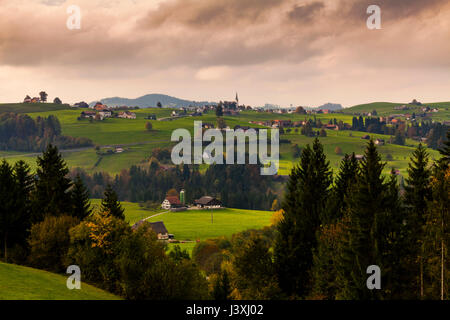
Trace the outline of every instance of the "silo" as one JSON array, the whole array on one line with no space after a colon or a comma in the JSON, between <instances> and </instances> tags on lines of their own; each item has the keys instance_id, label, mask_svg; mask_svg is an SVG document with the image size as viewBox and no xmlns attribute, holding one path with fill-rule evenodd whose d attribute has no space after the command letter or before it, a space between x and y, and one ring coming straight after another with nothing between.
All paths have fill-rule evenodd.
<instances>
[{"instance_id":1,"label":"silo","mask_svg":"<svg viewBox=\"0 0 450 320\"><path fill-rule=\"evenodd\" d=\"M183 188L180 192L180 201L184 206L185 204L185 191Z\"/></svg>"}]
</instances>

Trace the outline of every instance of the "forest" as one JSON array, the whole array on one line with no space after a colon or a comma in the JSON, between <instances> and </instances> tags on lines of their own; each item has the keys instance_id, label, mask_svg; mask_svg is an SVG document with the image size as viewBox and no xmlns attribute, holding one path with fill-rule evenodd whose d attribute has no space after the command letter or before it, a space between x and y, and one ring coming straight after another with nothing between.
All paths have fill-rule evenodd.
<instances>
[{"instance_id":1,"label":"forest","mask_svg":"<svg viewBox=\"0 0 450 320\"><path fill-rule=\"evenodd\" d=\"M159 164L156 159L152 159L151 163L145 167L132 166L129 170L124 170L119 174L113 177L106 173L96 173L89 175L84 170L76 168L71 171L70 176L74 179L78 174L90 191L93 198L100 198L109 183L117 191L120 201L141 202L150 202L161 204L169 190L174 189L178 191L185 189L187 203L192 203L204 195L208 195L219 198L226 207L243 209L264 210L270 210L273 202L277 197L277 193L281 186L272 176L260 176L260 165L211 165L202 174L198 165L183 165L167 169Z\"/></svg>"},{"instance_id":2,"label":"forest","mask_svg":"<svg viewBox=\"0 0 450 320\"><path fill-rule=\"evenodd\" d=\"M40 152L44 151L48 144L53 144L62 149L93 146L93 142L89 139L85 138L76 138L62 135L60 122L56 116L50 115L47 117L38 117L34 119L27 115L12 113L2 113L0 116L0 150L9 151Z\"/></svg>"}]
</instances>

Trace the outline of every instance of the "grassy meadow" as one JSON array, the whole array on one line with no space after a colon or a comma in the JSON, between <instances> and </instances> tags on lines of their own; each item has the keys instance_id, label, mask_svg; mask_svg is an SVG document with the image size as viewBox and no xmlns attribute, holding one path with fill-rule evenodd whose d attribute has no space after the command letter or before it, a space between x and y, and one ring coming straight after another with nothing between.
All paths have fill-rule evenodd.
<instances>
[{"instance_id":1,"label":"grassy meadow","mask_svg":"<svg viewBox=\"0 0 450 320\"><path fill-rule=\"evenodd\" d=\"M394 114L411 114L415 112L417 114L424 113L420 110L426 106L439 109L439 112L431 114L431 119L437 121L446 121L450 120L450 113L449 109L450 105L450 102L423 103L422 102L422 106L409 105L408 103L374 102L376 103L363 104L344 109L343 111L345 114L368 113L376 110L379 116L386 116ZM394 107L404 105L409 106L410 110L394 110Z\"/></svg>"},{"instance_id":2,"label":"grassy meadow","mask_svg":"<svg viewBox=\"0 0 450 320\"><path fill-rule=\"evenodd\" d=\"M175 239L182 243L176 244L170 244L169 248L178 245L184 249L191 253L195 245L197 240L203 240L217 238L223 236L229 237L236 233L250 229L258 229L270 225L273 212L252 210L234 209L200 210L191 210L180 212L168 212L162 209L155 210L151 210L141 207L138 203L125 202L121 202L122 206L125 210L125 220L132 225L141 220L149 218L147 222L154 222L163 221L170 234L175 234ZM93 210L98 210L100 207L101 200L92 198L91 203Z\"/></svg>"},{"instance_id":3,"label":"grassy meadow","mask_svg":"<svg viewBox=\"0 0 450 320\"><path fill-rule=\"evenodd\" d=\"M70 108L64 105L44 104L4 104L0 106L0 111L12 111L29 114L33 118L40 116L56 115L61 123L63 135L89 138L103 151L118 146L124 147L124 152L111 154L98 153L94 148L85 148L63 151L64 157L69 167L80 167L90 173L99 172L107 172L114 175L131 166L143 164L149 161L153 149L158 148L170 147L174 145L170 140L173 130L180 128L188 129L192 134L194 121L202 121L216 124L216 116L212 111L200 117L188 117L175 119L167 121L152 121L144 119L151 114L156 114L158 119L166 118L170 119L170 114L175 109L160 108L134 110L138 118L134 120L112 118L101 121L77 120L82 110ZM321 139L333 170L337 170L343 155L335 154L336 147L341 147L343 154L354 152L358 154L362 154L367 141L360 138L367 133L351 131L328 131L328 136ZM376 109L379 115L384 115L401 112L392 109L402 103L390 103L378 102L345 109L344 113L334 114L321 114L315 115L316 119L325 123L335 118L340 121L351 124L354 112L369 112ZM249 121L284 120L301 121L313 117L308 115L259 113L252 111L244 111L238 116L228 116L224 117L226 124L231 127L249 125ZM387 161L386 174L393 168L400 170L401 175L406 172L407 160L417 145L417 141L407 140L406 146L390 145L378 147L383 157L392 156L392 160ZM287 175L297 160L293 158L292 145L297 144L302 148L308 143L312 143L312 139L293 132L284 135L280 138L290 140L292 144L280 144L281 157L278 174ZM0 151L0 158L6 158L10 163L21 159L26 161L34 170L36 166L36 153ZM433 115L433 117L442 117L446 120L450 119L450 113L445 109L450 106L449 102L423 104L439 108L440 112ZM381 138L389 141L390 136L372 134L372 138ZM153 131L144 130L146 122L152 122ZM438 157L437 151L429 150L432 157ZM407 112L412 113L412 109Z\"/></svg>"},{"instance_id":4,"label":"grassy meadow","mask_svg":"<svg viewBox=\"0 0 450 320\"><path fill-rule=\"evenodd\" d=\"M65 276L22 266L0 263L0 300L120 300L120 298L107 292L89 285L85 283L81 282L81 290L69 290L66 285L67 277L70 275Z\"/></svg>"}]
</instances>

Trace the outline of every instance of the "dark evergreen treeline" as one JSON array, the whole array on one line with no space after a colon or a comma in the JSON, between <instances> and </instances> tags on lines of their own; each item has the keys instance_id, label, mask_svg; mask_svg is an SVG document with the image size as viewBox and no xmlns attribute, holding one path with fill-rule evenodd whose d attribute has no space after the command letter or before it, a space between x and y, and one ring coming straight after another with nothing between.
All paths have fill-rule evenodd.
<instances>
[{"instance_id":1,"label":"dark evergreen treeline","mask_svg":"<svg viewBox=\"0 0 450 320\"><path fill-rule=\"evenodd\" d=\"M123 170L120 174L113 177L106 173L95 173L91 175L80 169L74 169L71 174L72 178L79 175L90 190L93 198L101 197L107 185L111 184L118 194L121 201L162 203L169 190L174 189L178 191L185 189L187 202L192 204L194 200L206 195L210 195L221 199L225 206L232 208L263 210L270 210L272 203L276 198L275 189L277 187L273 181L273 177L261 176L259 165L211 165L205 172L201 173L198 166L185 165L167 169L154 161L146 168L134 166L127 170Z\"/></svg>"},{"instance_id":2,"label":"dark evergreen treeline","mask_svg":"<svg viewBox=\"0 0 450 320\"><path fill-rule=\"evenodd\" d=\"M369 143L363 161L357 161L354 155L347 155L342 161L339 172L333 181L329 164L318 139L312 145L303 149L300 161L290 175L281 211L276 213L273 226L262 230L244 232L229 239L208 240L194 247L193 258L212 280L216 299L344 299L348 300L397 299L449 299L450 258L448 252L450 241L450 141L445 141L441 159L432 164L424 146L419 146L412 156L404 189L400 189L395 174L386 177L382 173L385 165L382 161L373 140ZM378 266L380 270L381 288L369 290L367 283L373 272L368 272L368 266Z\"/></svg>"},{"instance_id":3,"label":"dark evergreen treeline","mask_svg":"<svg viewBox=\"0 0 450 320\"><path fill-rule=\"evenodd\" d=\"M280 287L287 296L303 298L342 299L436 299L449 297L448 282L450 262L447 253L450 238L449 211L450 173L448 156L431 165L426 149L421 146L412 155L404 192L400 193L396 175L385 177L382 173L385 166L373 142L369 143L363 160L358 164L354 156L346 156L342 162L340 171L333 185L330 170L320 144L317 139L312 148L308 147L303 151L300 161L291 174L283 204L284 218L278 225L278 231L274 246L274 253L276 272ZM369 290L366 285L367 267L377 265L381 268L382 290Z\"/></svg>"},{"instance_id":4,"label":"dark evergreen treeline","mask_svg":"<svg viewBox=\"0 0 450 320\"><path fill-rule=\"evenodd\" d=\"M93 144L91 140L86 138L75 138L62 135L60 122L56 116L50 115L47 117L38 117L34 119L27 115L11 113L2 113L0 116L0 150L28 151L39 152L44 151L48 144L53 144L63 149L70 148L92 146Z\"/></svg>"},{"instance_id":5,"label":"dark evergreen treeline","mask_svg":"<svg viewBox=\"0 0 450 320\"><path fill-rule=\"evenodd\" d=\"M20 262L25 257L28 246L27 241L32 225L42 222L47 217L54 217L69 216L81 221L92 213L90 206L90 194L80 177L76 176L73 180L68 177L69 170L57 147L49 145L41 157L37 158L38 167L36 173L32 173L30 168L24 161L18 161L13 167L4 159L0 165L0 241L4 259L8 261L8 253L11 249L12 260ZM109 185L106 189L102 206L102 210L110 212L118 218L124 219L123 211L114 192Z\"/></svg>"}]
</instances>

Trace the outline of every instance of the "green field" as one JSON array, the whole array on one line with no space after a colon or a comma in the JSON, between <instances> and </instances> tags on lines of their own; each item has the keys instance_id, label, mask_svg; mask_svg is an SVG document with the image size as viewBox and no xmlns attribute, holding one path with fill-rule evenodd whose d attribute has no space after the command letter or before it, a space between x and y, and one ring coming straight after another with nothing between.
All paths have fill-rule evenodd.
<instances>
[{"instance_id":1,"label":"green field","mask_svg":"<svg viewBox=\"0 0 450 320\"><path fill-rule=\"evenodd\" d=\"M155 215L159 215L147 220L151 222L164 221L169 233L174 234L176 239L182 241L193 241L219 237L220 236L230 236L235 233L254 228L258 229L269 225L273 212L267 211L236 209L198 210L191 210L180 212L168 212L162 209L155 210L151 210L141 207L138 203L124 202L120 202L125 211L126 221L132 224ZM94 210L98 210L100 206L101 200L97 199L92 199L91 204Z\"/></svg>"},{"instance_id":2,"label":"green field","mask_svg":"<svg viewBox=\"0 0 450 320\"><path fill-rule=\"evenodd\" d=\"M169 233L174 234L176 239L182 243L176 244L191 252L197 240L203 240L215 238L223 236L229 237L236 233L250 229L260 229L269 225L273 212L252 210L234 209L202 210L190 210L182 212L168 212L162 209L154 210L149 210L140 206L136 203L125 202L121 202L122 206L125 210L125 220L132 225L141 220L151 217L147 222L154 222L163 221ZM92 208L96 211L100 208L101 199L91 199Z\"/></svg>"},{"instance_id":3,"label":"green field","mask_svg":"<svg viewBox=\"0 0 450 320\"><path fill-rule=\"evenodd\" d=\"M223 236L230 237L236 233L250 229L260 229L269 225L273 212L236 209L220 209L216 210L190 210L182 212L168 212L148 220L150 222L163 221L169 233L174 234L176 240L182 243L170 244L169 249L178 244L183 249L188 251L191 254L196 242L208 239L217 238Z\"/></svg>"},{"instance_id":4,"label":"green field","mask_svg":"<svg viewBox=\"0 0 450 320\"><path fill-rule=\"evenodd\" d=\"M51 103L33 103L35 104L27 103L14 103L12 104L0 104L0 113L6 112L23 113L31 113L40 112L65 110L71 108L65 104L60 105Z\"/></svg>"},{"instance_id":5,"label":"green field","mask_svg":"<svg viewBox=\"0 0 450 320\"><path fill-rule=\"evenodd\" d=\"M165 211L161 209L157 210L149 210L140 206L136 203L126 202L121 202L122 206L125 210L126 221L132 225L139 221L154 215L155 215ZM91 199L91 205L94 211L98 211L100 207L101 203L101 199Z\"/></svg>"},{"instance_id":6,"label":"green field","mask_svg":"<svg viewBox=\"0 0 450 320\"><path fill-rule=\"evenodd\" d=\"M60 275L44 271L16 265L0 263L0 300L119 300L120 298L111 294L82 282L81 285L81 290L69 290L66 285L67 277Z\"/></svg>"},{"instance_id":7,"label":"green field","mask_svg":"<svg viewBox=\"0 0 450 320\"><path fill-rule=\"evenodd\" d=\"M27 113L32 117L54 115L60 120L63 134L68 136L89 138L104 151L115 146L120 146L124 148L125 152L106 155L95 151L94 148L83 148L79 150L71 150L63 151L63 155L69 167L80 167L90 173L99 172L107 172L111 174L118 174L122 169L126 169L133 165L140 165L148 162L154 149L173 146L175 143L170 142L171 133L176 129L183 128L193 131L193 121L216 123L215 113L211 111L203 116L194 118L190 117L181 118L170 121L150 121L153 126L153 130L149 132L145 130L146 116L154 113L159 118L170 118L170 112L175 109L157 108L135 110L137 120L119 119L108 119L100 121L77 120L82 110L68 108L63 105L43 104L4 104L0 106L0 111L11 111ZM342 155L335 155L335 149L338 145L345 153L353 153L362 154L367 141L360 138L367 133L351 131L328 131L328 137L320 139L333 169L337 169ZM378 102L345 109L344 113L332 114L319 114L314 117L324 123L335 118L339 121L352 124L353 113L362 112L369 112L376 109L379 115L401 113L392 109L401 103L388 103ZM250 121L281 120L301 121L313 117L309 115L289 114L273 114L264 112L246 111L237 116L224 118L228 126L233 127L237 125L248 126ZM386 173L392 168L399 169L402 175L406 172L407 161L417 143L407 139L406 146L388 145L378 148L384 157L390 154L394 159L387 162ZM285 144L280 145L281 157L279 174L287 175L296 161L292 156L292 144L297 144L302 148L308 143L312 143L312 139L293 132L282 136L281 139L290 139L291 145ZM5 157L10 163L21 159L25 160L32 168L36 167L36 153L14 152L8 152L0 151L0 158ZM449 120L450 114L446 109L450 106L449 102L423 104L438 108L442 111L432 116ZM391 137L374 134L372 138L381 138L387 141ZM437 152L430 150L431 157L439 157Z\"/></svg>"},{"instance_id":8,"label":"green field","mask_svg":"<svg viewBox=\"0 0 450 320\"><path fill-rule=\"evenodd\" d=\"M376 109L378 116L386 116L394 114L410 114L414 113L418 114L422 113L421 108L426 106L439 109L439 112L435 113L432 113L431 118L432 120L441 121L446 121L450 120L450 113L449 109L450 105L450 102L423 103L422 102L422 106L409 105L408 103L375 102L373 103L363 104L344 109L343 112L344 114L348 114L369 113ZM409 107L409 110L395 110L394 107L400 106L405 105Z\"/></svg>"},{"instance_id":9,"label":"green field","mask_svg":"<svg viewBox=\"0 0 450 320\"><path fill-rule=\"evenodd\" d=\"M168 212L148 220L150 222L163 221L170 234L175 234L175 239L182 241L189 241L204 240L221 236L230 236L236 233L249 229L259 229L270 224L270 220L274 212L264 211L235 209L219 209L215 210L191 210L180 212Z\"/></svg>"},{"instance_id":10,"label":"green field","mask_svg":"<svg viewBox=\"0 0 450 320\"><path fill-rule=\"evenodd\" d=\"M355 154L363 155L368 141L360 138L368 133L349 131L334 131L327 130L327 137L319 138L324 147L324 151L328 159L333 170L335 171L339 168L339 164L343 157L343 154L355 152ZM410 156L419 143L415 141L407 138L405 146L390 144L377 147L383 159L387 164L384 173L389 174L392 168L400 170L401 175L405 175ZM281 144L280 149L281 157L279 174L286 175L288 174L297 160L292 157L292 146L288 144ZM300 146L313 143L314 139L298 134L292 133L281 136L285 139L289 139L292 144L297 144ZM389 140L390 136L378 134L368 134L374 139L381 138L379 139ZM440 157L438 151L427 149L433 159L437 159ZM336 147L342 148L342 156L335 153ZM389 161L385 157L390 154L393 160Z\"/></svg>"}]
</instances>

